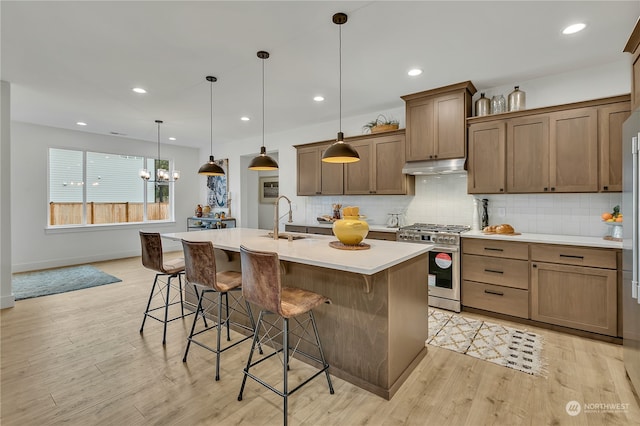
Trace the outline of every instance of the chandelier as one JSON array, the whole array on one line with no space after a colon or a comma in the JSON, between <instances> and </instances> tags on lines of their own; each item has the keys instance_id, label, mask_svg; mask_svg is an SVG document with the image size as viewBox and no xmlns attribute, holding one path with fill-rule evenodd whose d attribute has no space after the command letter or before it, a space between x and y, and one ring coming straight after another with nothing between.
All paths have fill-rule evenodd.
<instances>
[{"instance_id":1,"label":"chandelier","mask_svg":"<svg viewBox=\"0 0 640 426\"><path fill-rule=\"evenodd\" d=\"M169 183L173 182L178 181L180 177L180 173L177 169L170 172L166 169L159 167L156 170L155 180L150 180L152 174L145 168L140 171L139 176L144 180L149 182L162 183ZM159 165L160 159L160 125L164 122L161 120L155 120L155 123L157 123L157 129L158 134L157 138L158 146L157 164Z\"/></svg>"}]
</instances>

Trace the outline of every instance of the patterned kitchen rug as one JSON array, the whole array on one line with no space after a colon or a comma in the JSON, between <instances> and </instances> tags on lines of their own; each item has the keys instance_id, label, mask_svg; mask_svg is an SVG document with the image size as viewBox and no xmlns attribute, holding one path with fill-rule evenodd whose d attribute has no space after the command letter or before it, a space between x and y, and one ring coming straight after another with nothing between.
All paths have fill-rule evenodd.
<instances>
[{"instance_id":1,"label":"patterned kitchen rug","mask_svg":"<svg viewBox=\"0 0 640 426\"><path fill-rule=\"evenodd\" d=\"M428 319L429 329L429 337L425 343L440 347L464 354L533 375L544 376L545 372L545 363L542 357L543 340L541 336L534 333L480 320L471 319L457 314L429 309Z\"/></svg>"}]
</instances>

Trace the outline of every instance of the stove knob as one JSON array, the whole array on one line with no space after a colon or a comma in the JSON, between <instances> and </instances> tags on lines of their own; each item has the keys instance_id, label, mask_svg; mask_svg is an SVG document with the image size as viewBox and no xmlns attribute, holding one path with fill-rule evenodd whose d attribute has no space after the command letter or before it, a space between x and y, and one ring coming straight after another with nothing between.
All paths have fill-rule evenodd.
<instances>
[{"instance_id":1,"label":"stove knob","mask_svg":"<svg viewBox=\"0 0 640 426\"><path fill-rule=\"evenodd\" d=\"M448 238L448 242L451 244L455 244L455 242L456 238L453 236L452 236Z\"/></svg>"},{"instance_id":2,"label":"stove knob","mask_svg":"<svg viewBox=\"0 0 640 426\"><path fill-rule=\"evenodd\" d=\"M438 243L442 243L443 241L443 237L439 236L437 237L436 238L436 242Z\"/></svg>"}]
</instances>

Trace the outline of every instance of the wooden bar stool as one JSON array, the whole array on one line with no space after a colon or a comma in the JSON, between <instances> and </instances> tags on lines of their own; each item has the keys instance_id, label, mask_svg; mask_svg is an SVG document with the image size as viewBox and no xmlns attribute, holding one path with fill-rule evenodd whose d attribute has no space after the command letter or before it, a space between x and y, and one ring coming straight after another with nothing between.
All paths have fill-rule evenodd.
<instances>
[{"instance_id":1,"label":"wooden bar stool","mask_svg":"<svg viewBox=\"0 0 640 426\"><path fill-rule=\"evenodd\" d=\"M329 366L325 359L312 309L324 303L332 303L327 297L304 289L282 286L278 253L254 251L240 245L243 282L242 290L245 300L261 307L252 345L244 372L243 379L238 398L241 402L247 377L250 377L283 398L284 424L286 426L287 420L288 397L311 380L324 372L328 383L330 393L335 394L328 370ZM283 377L283 390L281 391L250 372L251 368L282 351ZM298 353L323 367L289 391L288 385L288 372L290 368L290 357ZM255 348L263 340L269 340L275 351L254 362L252 360ZM318 351L318 356L303 352L298 346L303 341L316 347ZM272 314L279 316L282 320L282 330L278 329L278 321L268 322L264 317ZM307 332L307 325L312 325L314 341L309 340L311 333ZM260 339L259 333L261 324L265 331L264 339ZM290 334L298 339L295 345L290 344ZM293 329L290 329L289 320L295 320ZM307 319L297 320L303 314L307 314ZM273 339L281 335L281 344Z\"/></svg>"},{"instance_id":2,"label":"wooden bar stool","mask_svg":"<svg viewBox=\"0 0 640 426\"><path fill-rule=\"evenodd\" d=\"M217 272L213 243L209 242L193 242L182 240L185 258L186 276L187 282L193 286L198 297L198 303L195 316L187 342L183 362L186 362L191 342L216 353L216 368L215 381L220 379L220 361L221 353L249 339L253 339L255 328L255 321L249 304L241 298L242 273L235 271L229 271ZM231 341L230 328L230 323L247 331L248 334L236 342L223 348L221 346L222 327L226 325L227 333L227 341ZM204 301L217 306L216 324L208 326L203 305ZM213 348L201 341L196 340L195 337L213 329L217 331L216 347ZM240 323L231 321L230 316L233 312L248 318L250 326ZM195 332L199 316L203 316L204 328ZM213 292L217 295L216 300L207 299L206 295ZM225 314L224 318L222 312L224 304ZM232 303L228 303L230 294Z\"/></svg>"},{"instance_id":3,"label":"wooden bar stool","mask_svg":"<svg viewBox=\"0 0 640 426\"><path fill-rule=\"evenodd\" d=\"M183 301L183 292L181 275L184 274L185 266L183 258L174 259L169 261L164 260L160 233L155 233L139 231L142 250L142 263L144 267L157 272L150 294L140 330L142 334L147 317L152 318L164 324L163 337L163 346L166 342L166 337L167 323L185 317ZM178 285L179 301L172 301L170 294L173 278L178 278ZM180 303L181 314L170 319L168 317L170 307ZM151 306L153 298L162 298L162 304ZM164 310L164 314L163 318L158 318L153 313L158 310ZM161 277L167 277L166 281L162 281Z\"/></svg>"}]
</instances>

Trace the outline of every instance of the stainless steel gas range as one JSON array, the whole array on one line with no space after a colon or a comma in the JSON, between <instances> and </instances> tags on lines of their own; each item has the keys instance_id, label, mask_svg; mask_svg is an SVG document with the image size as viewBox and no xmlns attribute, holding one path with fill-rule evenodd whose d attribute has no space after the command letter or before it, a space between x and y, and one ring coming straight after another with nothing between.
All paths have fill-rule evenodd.
<instances>
[{"instance_id":1,"label":"stainless steel gas range","mask_svg":"<svg viewBox=\"0 0 640 426\"><path fill-rule=\"evenodd\" d=\"M444 225L417 223L398 229L396 236L397 241L406 242L435 244L434 248L429 253L429 270L427 280L429 299L429 306L460 312L461 308L460 299L461 278L460 265L460 234L471 229L467 225Z\"/></svg>"}]
</instances>

